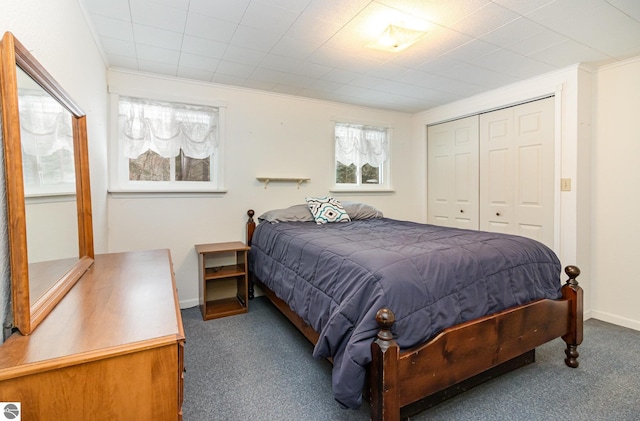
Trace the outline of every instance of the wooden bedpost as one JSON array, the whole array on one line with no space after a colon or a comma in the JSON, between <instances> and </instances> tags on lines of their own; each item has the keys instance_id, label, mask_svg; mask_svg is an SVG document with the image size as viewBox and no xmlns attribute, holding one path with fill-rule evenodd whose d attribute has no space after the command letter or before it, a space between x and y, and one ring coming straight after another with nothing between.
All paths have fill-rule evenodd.
<instances>
[{"instance_id":1,"label":"wooden bedpost","mask_svg":"<svg viewBox=\"0 0 640 421\"><path fill-rule=\"evenodd\" d=\"M247 211L248 219L247 224L246 241L248 246L251 246L253 234L256 226L255 222L253 218L255 214L254 210L250 209ZM254 287L253 274L249 271L248 282L248 299L254 299Z\"/></svg>"},{"instance_id":2,"label":"wooden bedpost","mask_svg":"<svg viewBox=\"0 0 640 421\"><path fill-rule=\"evenodd\" d=\"M578 367L579 363L576 359L580 356L576 348L583 342L583 291L576 279L580 274L580 269L575 266L566 266L565 271L569 278L562 288L563 297L570 302L569 312L570 310L568 333L561 337L567 345L565 352L566 355L565 362L568 366L574 368Z\"/></svg>"},{"instance_id":3,"label":"wooden bedpost","mask_svg":"<svg viewBox=\"0 0 640 421\"><path fill-rule=\"evenodd\" d=\"M253 217L255 214L254 210L250 209L246 211L248 216L247 227L246 239L248 247L249 246L251 246L252 239L253 235L256 225L254 220Z\"/></svg>"},{"instance_id":4,"label":"wooden bedpost","mask_svg":"<svg viewBox=\"0 0 640 421\"><path fill-rule=\"evenodd\" d=\"M376 314L376 320L380 328L376 339L372 344L372 359L370 369L370 404L372 421L400 421L400 407L398 367L400 348L393 338L391 328L396 319L394 314L389 308L381 308Z\"/></svg>"}]
</instances>

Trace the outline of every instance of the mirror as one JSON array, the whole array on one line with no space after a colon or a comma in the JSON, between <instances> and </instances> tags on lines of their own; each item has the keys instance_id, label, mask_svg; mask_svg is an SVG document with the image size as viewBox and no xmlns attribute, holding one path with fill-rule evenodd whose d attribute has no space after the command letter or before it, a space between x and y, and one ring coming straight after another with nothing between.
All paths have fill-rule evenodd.
<instances>
[{"instance_id":1,"label":"mirror","mask_svg":"<svg viewBox=\"0 0 640 421\"><path fill-rule=\"evenodd\" d=\"M11 290L14 325L23 334L30 334L92 264L94 255L85 114L43 67L13 35L7 32L2 39L0 54L1 59L0 88L2 111L2 128L4 148L11 277Z\"/></svg>"}]
</instances>

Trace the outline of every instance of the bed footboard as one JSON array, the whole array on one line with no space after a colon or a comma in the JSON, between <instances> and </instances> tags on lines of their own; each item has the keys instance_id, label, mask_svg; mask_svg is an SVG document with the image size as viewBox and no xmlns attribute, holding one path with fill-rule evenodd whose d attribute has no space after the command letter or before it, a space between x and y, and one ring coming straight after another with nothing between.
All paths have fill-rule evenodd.
<instances>
[{"instance_id":1,"label":"bed footboard","mask_svg":"<svg viewBox=\"0 0 640 421\"><path fill-rule=\"evenodd\" d=\"M578 356L577 347L582 343L582 291L576 279L580 272L576 266L569 266L565 270L569 278L562 289L563 298L559 300L544 299L446 329L429 342L409 350L401 352L390 331L396 318L392 311L386 308L379 310L376 317L380 330L372 346L372 361L370 369L370 395L371 417L372 421L400 421L400 409L435 394L500 365L508 363L553 339L560 337L567 343L565 363L570 367L578 367Z\"/></svg>"}]
</instances>

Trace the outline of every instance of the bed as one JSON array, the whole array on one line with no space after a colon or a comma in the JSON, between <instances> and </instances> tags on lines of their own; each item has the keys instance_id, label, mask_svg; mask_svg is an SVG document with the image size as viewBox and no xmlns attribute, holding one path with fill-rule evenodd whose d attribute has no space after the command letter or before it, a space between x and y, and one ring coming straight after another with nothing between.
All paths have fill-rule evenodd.
<instances>
[{"instance_id":1,"label":"bed","mask_svg":"<svg viewBox=\"0 0 640 421\"><path fill-rule=\"evenodd\" d=\"M333 363L332 384L336 400L344 407L358 408L364 398L370 402L372 420L396 420L433 403L429 398L441 399L500 373L534 361L534 348L560 336L567 343L565 362L569 367L578 367L577 347L582 341L582 291L576 280L580 270L573 265L564 269L570 279L561 287L559 261L553 252L542 244L519 236L455 229L385 218L375 209L359 203L341 204L334 200L347 216L347 222L340 222L341 211L326 214L319 220L313 206L300 205L264 213L258 226L253 219L254 211L248 211L247 238L250 245L249 265L252 279L272 302L315 344L314 357L330 359Z\"/></svg>"}]
</instances>

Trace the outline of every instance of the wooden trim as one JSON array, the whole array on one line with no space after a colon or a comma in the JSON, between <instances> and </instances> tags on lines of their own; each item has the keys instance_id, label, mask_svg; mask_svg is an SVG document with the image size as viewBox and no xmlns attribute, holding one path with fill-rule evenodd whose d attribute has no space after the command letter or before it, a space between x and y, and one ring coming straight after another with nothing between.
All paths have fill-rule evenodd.
<instances>
[{"instance_id":1,"label":"wooden trim","mask_svg":"<svg viewBox=\"0 0 640 421\"><path fill-rule=\"evenodd\" d=\"M12 297L14 324L22 333L27 334L32 330L30 311L26 233L25 202L23 179L22 156L21 140L19 135L20 131L18 97L16 83L15 38L8 32L2 37L0 77L1 81L0 94L2 101L2 123L5 169L5 180L6 186L8 234L10 242L10 262L12 282Z\"/></svg>"}]
</instances>

